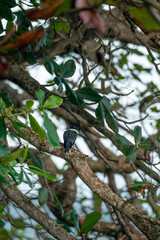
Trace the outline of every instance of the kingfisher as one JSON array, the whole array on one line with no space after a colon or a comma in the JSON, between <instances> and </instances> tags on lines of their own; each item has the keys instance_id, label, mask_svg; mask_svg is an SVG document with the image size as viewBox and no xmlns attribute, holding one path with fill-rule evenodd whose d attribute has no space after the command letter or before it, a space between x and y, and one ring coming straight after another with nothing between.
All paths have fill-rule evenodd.
<instances>
[{"instance_id":1,"label":"kingfisher","mask_svg":"<svg viewBox=\"0 0 160 240\"><path fill-rule=\"evenodd\" d=\"M66 153L68 153L70 148L74 145L75 141L76 141L77 135L79 132L81 128L77 125L72 125L71 124L70 129L66 130L63 135L64 143L65 154Z\"/></svg>"}]
</instances>

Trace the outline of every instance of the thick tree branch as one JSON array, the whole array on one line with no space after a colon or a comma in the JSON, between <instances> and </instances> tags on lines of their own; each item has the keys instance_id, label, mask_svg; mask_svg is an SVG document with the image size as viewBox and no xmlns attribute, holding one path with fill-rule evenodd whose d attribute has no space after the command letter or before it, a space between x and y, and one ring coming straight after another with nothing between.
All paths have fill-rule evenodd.
<instances>
[{"instance_id":1,"label":"thick tree branch","mask_svg":"<svg viewBox=\"0 0 160 240\"><path fill-rule=\"evenodd\" d=\"M61 144L56 150L53 146L51 146L47 139L40 141L37 134L36 134L29 128L22 130L27 136L31 144L40 150L57 156L61 157L70 163L72 167L85 184L105 202L112 206L123 214L133 222L143 233L145 235L151 240L156 240L160 239L160 237L156 227L159 225L160 227L160 221L149 217L146 213L139 209L138 209L133 205L126 202L117 195L110 189L108 185L103 183L93 172L90 168L87 162L87 156L73 149L68 153L65 154ZM5 119L6 124L10 131L16 132L9 120Z\"/></svg>"},{"instance_id":2,"label":"thick tree branch","mask_svg":"<svg viewBox=\"0 0 160 240\"><path fill-rule=\"evenodd\" d=\"M61 109L65 111L66 113L65 119L68 120L68 116L70 116L69 118L71 121L71 116L74 123L76 123L75 117L76 118L77 116L77 119L78 123L81 119L82 121L83 122L88 123L88 126L92 126L98 130L100 132L106 137L110 139L115 146L116 146L121 152L122 148L117 142L115 136L115 134L105 127L99 124L98 120L88 112L78 106L73 104L66 99L64 97L64 100L62 104L59 108L54 109L50 110L54 112L57 109L61 110ZM35 98L36 98L35 93L36 90L41 89L45 92L47 99L51 94L58 95L60 94L56 92L51 92L47 89L39 84L40 83L33 78L21 67L16 63L11 63L9 69L8 74L4 75L5 74L0 74L0 80L8 79L15 83L19 86L26 90L29 94ZM160 176L155 172L151 169L149 168L138 160L136 160L135 164L143 171L147 174L151 173L153 178L157 181L160 182ZM140 159L144 159L144 151L143 149L139 149L138 154L138 158ZM78 116L79 114L80 118Z\"/></svg>"},{"instance_id":3,"label":"thick tree branch","mask_svg":"<svg viewBox=\"0 0 160 240\"><path fill-rule=\"evenodd\" d=\"M56 221L51 218L34 206L30 200L25 196L21 193L21 192L14 184L11 179L7 176L6 177L7 181L10 183L10 187L9 187L2 183L0 183L0 187L6 197L12 201L20 208L30 217L36 221L38 223L49 233L54 237L57 239L62 240L75 240L76 238L74 237L65 230L58 224L57 225Z\"/></svg>"}]
</instances>

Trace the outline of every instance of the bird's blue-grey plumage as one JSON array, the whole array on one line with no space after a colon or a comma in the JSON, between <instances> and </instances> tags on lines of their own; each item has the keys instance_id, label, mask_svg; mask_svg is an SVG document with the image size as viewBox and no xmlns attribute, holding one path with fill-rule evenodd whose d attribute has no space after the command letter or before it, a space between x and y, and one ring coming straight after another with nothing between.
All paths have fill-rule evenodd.
<instances>
[{"instance_id":1,"label":"bird's blue-grey plumage","mask_svg":"<svg viewBox=\"0 0 160 240\"><path fill-rule=\"evenodd\" d=\"M65 152L67 152L68 153L70 148L73 146L76 140L78 131L80 130L80 127L76 125L73 125L69 128L71 129L66 130L63 135L64 142L64 146Z\"/></svg>"}]
</instances>

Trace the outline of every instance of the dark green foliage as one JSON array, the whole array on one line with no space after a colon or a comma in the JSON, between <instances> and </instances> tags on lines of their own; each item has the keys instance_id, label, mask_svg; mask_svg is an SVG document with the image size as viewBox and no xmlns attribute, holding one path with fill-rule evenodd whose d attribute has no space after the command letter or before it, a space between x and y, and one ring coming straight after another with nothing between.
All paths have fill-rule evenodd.
<instances>
[{"instance_id":1,"label":"dark green foliage","mask_svg":"<svg viewBox=\"0 0 160 240\"><path fill-rule=\"evenodd\" d=\"M38 133L38 135L41 141L42 140L44 139L46 135L42 128L41 128L39 124L34 117L30 114L29 113L29 118L32 130L37 133Z\"/></svg>"},{"instance_id":2,"label":"dark green foliage","mask_svg":"<svg viewBox=\"0 0 160 240\"><path fill-rule=\"evenodd\" d=\"M95 112L96 114L97 120L98 120L100 124L104 125L104 115L103 108L101 103L98 103L98 105Z\"/></svg>"},{"instance_id":3,"label":"dark green foliage","mask_svg":"<svg viewBox=\"0 0 160 240\"><path fill-rule=\"evenodd\" d=\"M58 147L59 143L59 138L57 134L56 129L54 125L50 119L49 118L46 112L44 112L44 127L46 128L47 132L47 137L50 143L56 148Z\"/></svg>"},{"instance_id":4,"label":"dark green foliage","mask_svg":"<svg viewBox=\"0 0 160 240\"><path fill-rule=\"evenodd\" d=\"M2 140L6 140L6 137L7 133L5 124L4 119L3 117L0 117L0 139Z\"/></svg>"},{"instance_id":5,"label":"dark green foliage","mask_svg":"<svg viewBox=\"0 0 160 240\"><path fill-rule=\"evenodd\" d=\"M0 143L0 157L2 157L7 154L10 153L10 150L6 148L2 145Z\"/></svg>"},{"instance_id":6,"label":"dark green foliage","mask_svg":"<svg viewBox=\"0 0 160 240\"><path fill-rule=\"evenodd\" d=\"M45 92L42 90L40 89L35 92L36 96L37 97L40 104L41 106L43 102L45 97Z\"/></svg>"},{"instance_id":7,"label":"dark green foliage","mask_svg":"<svg viewBox=\"0 0 160 240\"><path fill-rule=\"evenodd\" d=\"M133 181L135 182L132 184L132 190L138 191L139 189L147 183L146 181L142 182L141 180L141 182L137 181Z\"/></svg>"},{"instance_id":8,"label":"dark green foliage","mask_svg":"<svg viewBox=\"0 0 160 240\"><path fill-rule=\"evenodd\" d=\"M47 203L48 197L48 189L41 187L43 188L39 188L38 191L38 200L40 205L42 206Z\"/></svg>"},{"instance_id":9,"label":"dark green foliage","mask_svg":"<svg viewBox=\"0 0 160 240\"><path fill-rule=\"evenodd\" d=\"M134 162L136 159L137 155L136 155L138 150L137 146L133 145L133 146L126 148L125 147L122 151L127 158L130 163Z\"/></svg>"},{"instance_id":10,"label":"dark green foliage","mask_svg":"<svg viewBox=\"0 0 160 240\"><path fill-rule=\"evenodd\" d=\"M83 98L70 88L69 84L63 79L62 78L62 82L64 83L66 89L66 93L67 97L69 100L70 101L75 104L78 105L84 106L84 102Z\"/></svg>"},{"instance_id":11,"label":"dark green foliage","mask_svg":"<svg viewBox=\"0 0 160 240\"><path fill-rule=\"evenodd\" d=\"M133 146L133 145L128 139L121 135L117 133L116 134L116 138L117 142L121 145L120 146L124 147L128 147Z\"/></svg>"},{"instance_id":12,"label":"dark green foliage","mask_svg":"<svg viewBox=\"0 0 160 240\"><path fill-rule=\"evenodd\" d=\"M65 62L65 63L60 65L60 77L65 78L69 78L73 76L75 72L76 68L76 66L74 60L71 60L71 59Z\"/></svg>"},{"instance_id":13,"label":"dark green foliage","mask_svg":"<svg viewBox=\"0 0 160 240\"><path fill-rule=\"evenodd\" d=\"M100 212L93 212L89 214L88 214L85 219L81 226L80 230L80 234L84 233L88 233L95 225L100 219L102 216Z\"/></svg>"},{"instance_id":14,"label":"dark green foliage","mask_svg":"<svg viewBox=\"0 0 160 240\"><path fill-rule=\"evenodd\" d=\"M139 147L141 147L147 150L151 150L155 149L155 147L152 141L148 138L149 139L146 139L142 141L139 143Z\"/></svg>"},{"instance_id":15,"label":"dark green foliage","mask_svg":"<svg viewBox=\"0 0 160 240\"><path fill-rule=\"evenodd\" d=\"M83 97L89 100L94 102L98 102L102 100L104 98L93 89L89 87L84 87L77 90L77 92Z\"/></svg>"},{"instance_id":16,"label":"dark green foliage","mask_svg":"<svg viewBox=\"0 0 160 240\"><path fill-rule=\"evenodd\" d=\"M141 127L137 126L134 128L134 132L135 144L136 144L140 142L142 137L142 131Z\"/></svg>"}]
</instances>

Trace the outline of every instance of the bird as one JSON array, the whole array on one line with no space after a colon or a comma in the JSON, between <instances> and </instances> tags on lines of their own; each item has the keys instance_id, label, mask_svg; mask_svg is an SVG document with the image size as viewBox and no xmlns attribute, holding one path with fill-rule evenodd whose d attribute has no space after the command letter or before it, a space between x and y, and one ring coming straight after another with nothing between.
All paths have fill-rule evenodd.
<instances>
[{"instance_id":1,"label":"bird","mask_svg":"<svg viewBox=\"0 0 160 240\"><path fill-rule=\"evenodd\" d=\"M69 149L72 148L72 147L74 144L76 140L77 136L77 135L79 132L81 128L79 127L81 126L75 125L71 125L69 129L65 131L63 135L64 143L64 147L65 153L69 153Z\"/></svg>"}]
</instances>

